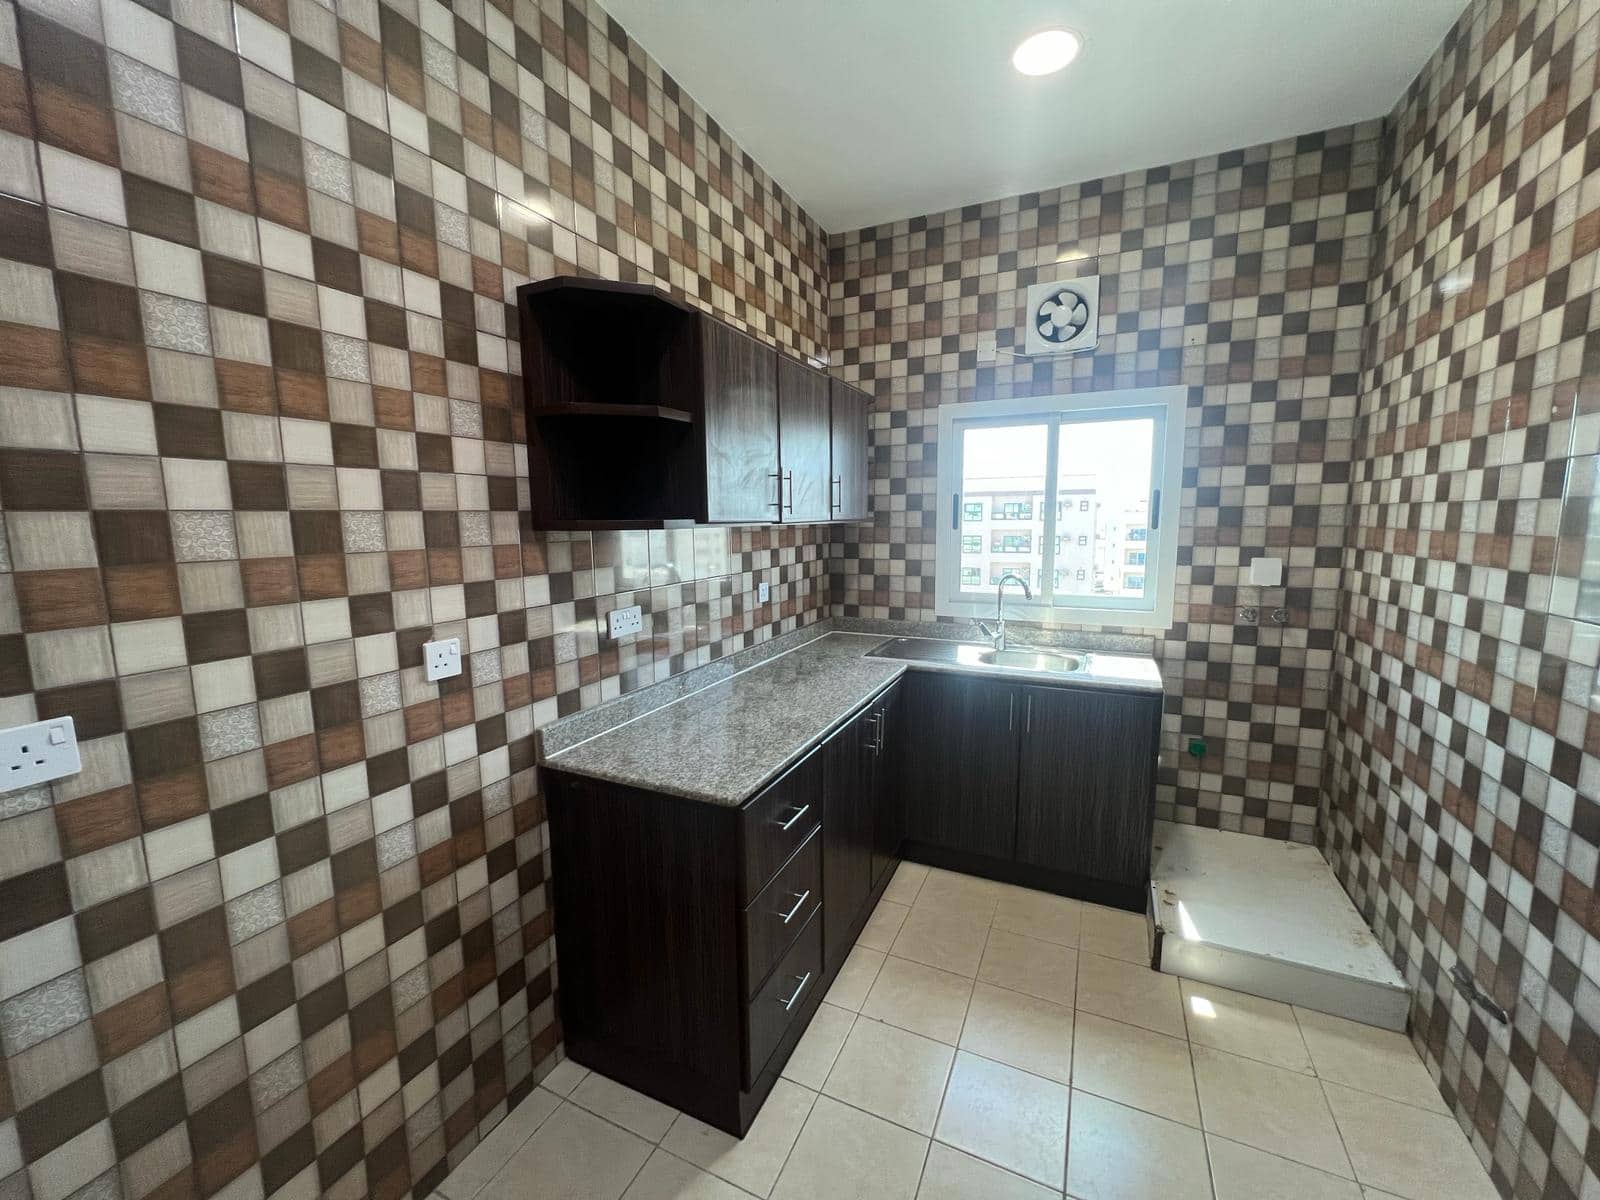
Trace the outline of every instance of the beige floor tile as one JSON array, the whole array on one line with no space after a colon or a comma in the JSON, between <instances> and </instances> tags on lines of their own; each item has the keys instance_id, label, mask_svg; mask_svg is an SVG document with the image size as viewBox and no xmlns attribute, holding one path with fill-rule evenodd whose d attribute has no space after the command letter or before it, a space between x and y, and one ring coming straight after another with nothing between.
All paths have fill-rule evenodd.
<instances>
[{"instance_id":1,"label":"beige floor tile","mask_svg":"<svg viewBox=\"0 0 1600 1200\"><path fill-rule=\"evenodd\" d=\"M1181 983L1183 1011L1191 1041L1303 1073L1311 1072L1311 1062L1292 1008L1283 1003L1184 979Z\"/></svg>"},{"instance_id":2,"label":"beige floor tile","mask_svg":"<svg viewBox=\"0 0 1600 1200\"><path fill-rule=\"evenodd\" d=\"M560 1096L565 1097L590 1073L588 1068L582 1066L569 1059L563 1059L545 1078L540 1085Z\"/></svg>"},{"instance_id":3,"label":"beige floor tile","mask_svg":"<svg viewBox=\"0 0 1600 1200\"><path fill-rule=\"evenodd\" d=\"M862 1015L886 1022L953 1046L959 1040L973 986L973 979L892 955L885 961L861 1010Z\"/></svg>"},{"instance_id":4,"label":"beige floor tile","mask_svg":"<svg viewBox=\"0 0 1600 1200\"><path fill-rule=\"evenodd\" d=\"M623 1196L623 1200L749 1200L751 1194L657 1148Z\"/></svg>"},{"instance_id":5,"label":"beige floor tile","mask_svg":"<svg viewBox=\"0 0 1600 1200\"><path fill-rule=\"evenodd\" d=\"M979 983L974 989L960 1041L961 1048L1064 1083L1070 1082L1073 1053L1073 1009L1018 992Z\"/></svg>"},{"instance_id":6,"label":"beige floor tile","mask_svg":"<svg viewBox=\"0 0 1600 1200\"><path fill-rule=\"evenodd\" d=\"M685 1115L680 1115L661 1144L664 1150L759 1196L767 1196L797 1138L816 1097L816 1093L780 1077L742 1140Z\"/></svg>"},{"instance_id":7,"label":"beige floor tile","mask_svg":"<svg viewBox=\"0 0 1600 1200\"><path fill-rule=\"evenodd\" d=\"M438 1190L449 1200L470 1200L487 1185L516 1151L521 1148L537 1129L562 1104L557 1095L536 1087L493 1129L441 1183Z\"/></svg>"},{"instance_id":8,"label":"beige floor tile","mask_svg":"<svg viewBox=\"0 0 1600 1200\"><path fill-rule=\"evenodd\" d=\"M1414 1200L1449 1197L1453 1200L1492 1200L1497 1194L1465 1135L1451 1116L1432 1112L1329 1082L1323 1085L1358 1178L1362 1183Z\"/></svg>"},{"instance_id":9,"label":"beige floor tile","mask_svg":"<svg viewBox=\"0 0 1600 1200\"><path fill-rule=\"evenodd\" d=\"M1068 1087L962 1051L957 1056L936 1129L936 1139L1053 1188L1062 1187L1070 1093Z\"/></svg>"},{"instance_id":10,"label":"beige floor tile","mask_svg":"<svg viewBox=\"0 0 1600 1200\"><path fill-rule=\"evenodd\" d=\"M1188 1042L1084 1012L1078 1013L1073 1052L1073 1086L1165 1118L1198 1127L1200 1117Z\"/></svg>"},{"instance_id":11,"label":"beige floor tile","mask_svg":"<svg viewBox=\"0 0 1600 1200\"><path fill-rule=\"evenodd\" d=\"M909 907L913 904L930 869L925 865L902 861L897 867L895 872L884 892L883 898Z\"/></svg>"},{"instance_id":12,"label":"beige floor tile","mask_svg":"<svg viewBox=\"0 0 1600 1200\"><path fill-rule=\"evenodd\" d=\"M1080 937L1083 907L1081 903L1069 898L1018 887L1005 887L1001 890L993 921L994 927L1063 945L1077 947Z\"/></svg>"},{"instance_id":13,"label":"beige floor tile","mask_svg":"<svg viewBox=\"0 0 1600 1200\"><path fill-rule=\"evenodd\" d=\"M914 906L906 918L894 942L892 951L895 955L970 977L975 976L989 932L987 920L978 920Z\"/></svg>"},{"instance_id":14,"label":"beige floor tile","mask_svg":"<svg viewBox=\"0 0 1600 1200\"><path fill-rule=\"evenodd\" d=\"M977 973L979 980L985 983L1018 991L1057 1003L1072 1005L1075 993L1078 953L1074 949L999 929L992 929Z\"/></svg>"},{"instance_id":15,"label":"beige floor tile","mask_svg":"<svg viewBox=\"0 0 1600 1200\"><path fill-rule=\"evenodd\" d=\"M782 1076L814 1090L821 1088L857 1016L850 1011L825 1002L817 1010L782 1071Z\"/></svg>"},{"instance_id":16,"label":"beige floor tile","mask_svg":"<svg viewBox=\"0 0 1600 1200\"><path fill-rule=\"evenodd\" d=\"M912 907L983 922L987 925L993 916L1003 884L935 868L930 870Z\"/></svg>"},{"instance_id":17,"label":"beige floor tile","mask_svg":"<svg viewBox=\"0 0 1600 1200\"><path fill-rule=\"evenodd\" d=\"M1082 920L1079 948L1085 951L1147 965L1151 962L1146 919L1143 915L1086 903L1082 909Z\"/></svg>"},{"instance_id":18,"label":"beige floor tile","mask_svg":"<svg viewBox=\"0 0 1600 1200\"><path fill-rule=\"evenodd\" d=\"M1178 978L1151 970L1148 966L1088 953L1079 955L1076 1004L1079 1009L1144 1027L1170 1036L1183 1037L1187 1035Z\"/></svg>"},{"instance_id":19,"label":"beige floor tile","mask_svg":"<svg viewBox=\"0 0 1600 1200\"><path fill-rule=\"evenodd\" d=\"M1349 1179L1354 1177L1319 1082L1313 1077L1197 1045L1192 1050L1205 1130Z\"/></svg>"},{"instance_id":20,"label":"beige floor tile","mask_svg":"<svg viewBox=\"0 0 1600 1200\"><path fill-rule=\"evenodd\" d=\"M571 1093L570 1101L654 1143L659 1142L678 1115L676 1109L592 1071Z\"/></svg>"},{"instance_id":21,"label":"beige floor tile","mask_svg":"<svg viewBox=\"0 0 1600 1200\"><path fill-rule=\"evenodd\" d=\"M1327 1080L1448 1115L1449 1109L1406 1035L1302 1008L1294 1009L1318 1076Z\"/></svg>"},{"instance_id":22,"label":"beige floor tile","mask_svg":"<svg viewBox=\"0 0 1600 1200\"><path fill-rule=\"evenodd\" d=\"M1060 1193L1006 1171L982 1160L935 1141L931 1146L916 1200L1059 1200Z\"/></svg>"},{"instance_id":23,"label":"beige floor tile","mask_svg":"<svg viewBox=\"0 0 1600 1200\"><path fill-rule=\"evenodd\" d=\"M890 1025L864 1018L854 1024L822 1090L828 1095L926 1135L932 1133L955 1051L952 1047Z\"/></svg>"},{"instance_id":24,"label":"beige floor tile","mask_svg":"<svg viewBox=\"0 0 1600 1200\"><path fill-rule=\"evenodd\" d=\"M817 1101L773 1191L773 1200L912 1200L915 1194L929 1143L927 1138L821 1095Z\"/></svg>"},{"instance_id":25,"label":"beige floor tile","mask_svg":"<svg viewBox=\"0 0 1600 1200\"><path fill-rule=\"evenodd\" d=\"M883 898L878 904L859 936L857 944L888 953L910 907Z\"/></svg>"},{"instance_id":26,"label":"beige floor tile","mask_svg":"<svg viewBox=\"0 0 1600 1200\"><path fill-rule=\"evenodd\" d=\"M1067 1191L1072 1197L1089 1200L1211 1200L1204 1139L1200 1131L1074 1089L1070 1146L1067 1158Z\"/></svg>"},{"instance_id":27,"label":"beige floor tile","mask_svg":"<svg viewBox=\"0 0 1600 1200\"><path fill-rule=\"evenodd\" d=\"M1261 1200L1266 1197L1283 1197L1292 1200L1363 1200L1357 1183L1209 1134L1207 1140L1216 1200Z\"/></svg>"},{"instance_id":28,"label":"beige floor tile","mask_svg":"<svg viewBox=\"0 0 1600 1200\"><path fill-rule=\"evenodd\" d=\"M652 1152L649 1143L572 1104L564 1103L508 1161L481 1194L484 1200L618 1200Z\"/></svg>"},{"instance_id":29,"label":"beige floor tile","mask_svg":"<svg viewBox=\"0 0 1600 1200\"><path fill-rule=\"evenodd\" d=\"M852 948L824 999L828 1003L854 1012L858 1011L865 1000L886 956L881 952L859 945Z\"/></svg>"}]
</instances>

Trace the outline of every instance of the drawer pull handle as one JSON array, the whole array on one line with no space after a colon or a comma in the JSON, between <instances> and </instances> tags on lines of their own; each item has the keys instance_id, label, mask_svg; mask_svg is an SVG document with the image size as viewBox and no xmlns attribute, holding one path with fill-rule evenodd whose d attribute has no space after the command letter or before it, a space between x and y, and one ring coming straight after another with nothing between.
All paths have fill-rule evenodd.
<instances>
[{"instance_id":1,"label":"drawer pull handle","mask_svg":"<svg viewBox=\"0 0 1600 1200\"><path fill-rule=\"evenodd\" d=\"M811 977L811 972L807 971L803 977L798 977L798 983L796 988L788 999L779 1001L786 1011L790 1011L805 989Z\"/></svg>"},{"instance_id":2,"label":"drawer pull handle","mask_svg":"<svg viewBox=\"0 0 1600 1200\"><path fill-rule=\"evenodd\" d=\"M797 894L794 906L786 913L780 913L778 914L785 925L791 921L804 905L809 897L810 893L809 888L802 893Z\"/></svg>"},{"instance_id":3,"label":"drawer pull handle","mask_svg":"<svg viewBox=\"0 0 1600 1200\"><path fill-rule=\"evenodd\" d=\"M810 804L806 804L799 807L787 821L777 823L782 831L789 831L809 810Z\"/></svg>"}]
</instances>

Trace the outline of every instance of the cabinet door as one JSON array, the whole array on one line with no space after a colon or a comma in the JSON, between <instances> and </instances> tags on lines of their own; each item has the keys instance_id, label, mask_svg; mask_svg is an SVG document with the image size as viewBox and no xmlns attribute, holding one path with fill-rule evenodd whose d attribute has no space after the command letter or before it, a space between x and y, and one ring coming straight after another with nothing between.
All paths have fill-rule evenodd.
<instances>
[{"instance_id":1,"label":"cabinet door","mask_svg":"<svg viewBox=\"0 0 1600 1200\"><path fill-rule=\"evenodd\" d=\"M863 714L836 732L823 746L823 930L825 959L829 970L847 954L853 942L871 886L872 810L867 785L871 775L868 760L873 740L873 727Z\"/></svg>"},{"instance_id":2,"label":"cabinet door","mask_svg":"<svg viewBox=\"0 0 1600 1200\"><path fill-rule=\"evenodd\" d=\"M872 757L871 786L873 817L872 885L875 889L897 854L904 835L898 784L905 744L899 709L899 686L895 685L887 692L875 707L878 752Z\"/></svg>"},{"instance_id":3,"label":"cabinet door","mask_svg":"<svg viewBox=\"0 0 1600 1200\"><path fill-rule=\"evenodd\" d=\"M1160 702L1152 698L1077 690L1028 687L1021 689L1021 746L1016 858L1021 862L1119 883L1144 885L1149 875Z\"/></svg>"},{"instance_id":4,"label":"cabinet door","mask_svg":"<svg viewBox=\"0 0 1600 1200\"><path fill-rule=\"evenodd\" d=\"M868 484L868 411L870 399L866 394L834 378L830 383L831 478L830 483L831 516L835 519L866 519L869 515Z\"/></svg>"},{"instance_id":5,"label":"cabinet door","mask_svg":"<svg viewBox=\"0 0 1600 1200\"><path fill-rule=\"evenodd\" d=\"M784 488L783 522L824 522L830 518L830 486L829 377L792 359L780 355L777 370L780 466Z\"/></svg>"},{"instance_id":6,"label":"cabinet door","mask_svg":"<svg viewBox=\"0 0 1600 1200\"><path fill-rule=\"evenodd\" d=\"M776 386L777 352L708 316L702 319L707 517L712 522L771 522L778 519L779 460Z\"/></svg>"},{"instance_id":7,"label":"cabinet door","mask_svg":"<svg viewBox=\"0 0 1600 1200\"><path fill-rule=\"evenodd\" d=\"M914 737L909 739L904 764L901 799L905 838L951 849L1009 859L1014 850L1017 798L1019 704L1016 687L992 681L913 671L902 682L901 720Z\"/></svg>"}]
</instances>

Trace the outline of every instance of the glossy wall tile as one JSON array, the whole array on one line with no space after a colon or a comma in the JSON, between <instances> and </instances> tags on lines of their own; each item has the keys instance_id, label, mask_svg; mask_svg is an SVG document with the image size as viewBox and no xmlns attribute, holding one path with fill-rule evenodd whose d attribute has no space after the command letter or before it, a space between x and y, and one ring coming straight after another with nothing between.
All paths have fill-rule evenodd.
<instances>
[{"instance_id":1,"label":"glossy wall tile","mask_svg":"<svg viewBox=\"0 0 1600 1200\"><path fill-rule=\"evenodd\" d=\"M1155 641L1168 691L1157 812L1163 818L1310 842L1316 823L1375 206L1380 126L1374 122L837 235L829 240L830 342L843 374L873 394L872 525L836 530L830 552L831 601L837 615L932 621L939 404L1179 383L1189 395L1174 625ZM1101 278L1101 337L1094 352L1032 359L1020 356L1025 289L1034 282L1092 275ZM1248 585L1248 561L1263 553L1285 559L1285 588L1265 596ZM1240 604L1288 608L1288 625L1241 626L1235 612ZM1203 760L1184 754L1194 736L1209 747ZM979 345L991 338L997 360L980 363Z\"/></svg>"},{"instance_id":2,"label":"glossy wall tile","mask_svg":"<svg viewBox=\"0 0 1600 1200\"><path fill-rule=\"evenodd\" d=\"M1594 106L1600 19L1593 4L1476 0L1396 107L1386 132L1338 639L1322 838L1326 855L1413 989L1412 1037L1503 1195L1569 1197L1600 1190L1600 990L1600 909L1594 901L1600 855L1600 649L1594 500L1600 312L1594 301L1600 250L1600 114ZM1448 974L1459 963L1512 1018L1505 1026L1472 1006Z\"/></svg>"},{"instance_id":3,"label":"glossy wall tile","mask_svg":"<svg viewBox=\"0 0 1600 1200\"><path fill-rule=\"evenodd\" d=\"M532 278L578 271L657 283L796 353L817 355L825 338L822 233L600 8L583 3L265 0L0 0L0 725L70 713L83 743L81 775L0 797L0 1187L5 1200L214 1195L423 1196L552 1065L559 1040L542 808L532 761L536 726L825 616L826 532L811 528L546 535L529 532L514 287ZM435 685L423 679L421 644L433 636L462 638L464 674ZM647 635L619 646L603 636L605 610L629 602L645 607Z\"/></svg>"}]
</instances>

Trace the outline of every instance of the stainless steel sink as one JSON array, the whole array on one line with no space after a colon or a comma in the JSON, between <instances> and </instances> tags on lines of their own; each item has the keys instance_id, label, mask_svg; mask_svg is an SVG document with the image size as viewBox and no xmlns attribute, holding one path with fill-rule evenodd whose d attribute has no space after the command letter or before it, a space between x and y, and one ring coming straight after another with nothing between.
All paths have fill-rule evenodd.
<instances>
[{"instance_id":1,"label":"stainless steel sink","mask_svg":"<svg viewBox=\"0 0 1600 1200\"><path fill-rule=\"evenodd\" d=\"M869 656L924 663L933 666L1011 674L1027 673L1055 676L1086 672L1089 668L1089 656L1083 653L1063 652L1020 647L997 650L982 644L902 637L890 640L871 652Z\"/></svg>"},{"instance_id":2,"label":"stainless steel sink","mask_svg":"<svg viewBox=\"0 0 1600 1200\"><path fill-rule=\"evenodd\" d=\"M1081 670L1084 665L1084 659L1081 655L1024 649L986 650L977 655L979 661L994 666L1042 672L1067 673Z\"/></svg>"}]
</instances>

